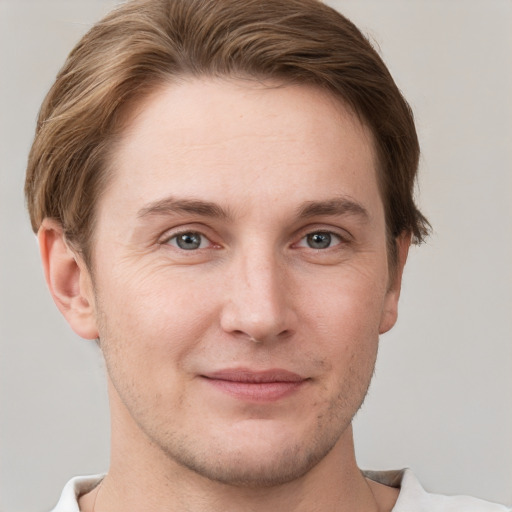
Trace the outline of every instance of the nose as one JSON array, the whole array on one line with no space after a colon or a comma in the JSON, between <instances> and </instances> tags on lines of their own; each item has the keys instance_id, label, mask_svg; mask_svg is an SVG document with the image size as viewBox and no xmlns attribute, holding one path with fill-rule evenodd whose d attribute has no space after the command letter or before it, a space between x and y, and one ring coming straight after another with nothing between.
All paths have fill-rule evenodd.
<instances>
[{"instance_id":1,"label":"nose","mask_svg":"<svg viewBox=\"0 0 512 512\"><path fill-rule=\"evenodd\" d=\"M238 338L260 343L266 343L287 338L295 332L296 328L297 317L294 305L294 298L288 274L283 266L271 252L253 250L241 256L232 264L228 278L225 283L225 290L226 296L221 316L221 326L224 331Z\"/></svg>"}]
</instances>

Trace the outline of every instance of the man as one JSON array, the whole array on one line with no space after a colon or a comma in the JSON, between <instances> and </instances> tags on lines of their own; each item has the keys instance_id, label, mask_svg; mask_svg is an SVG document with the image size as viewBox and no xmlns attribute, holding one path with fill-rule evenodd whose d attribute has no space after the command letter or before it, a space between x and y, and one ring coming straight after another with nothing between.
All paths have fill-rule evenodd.
<instances>
[{"instance_id":1,"label":"man","mask_svg":"<svg viewBox=\"0 0 512 512\"><path fill-rule=\"evenodd\" d=\"M420 242L429 226L411 198L419 152L412 115L380 58L349 20L315 1L149 1L128 2L93 28L74 49L43 105L28 167L26 190L33 226L38 233L46 278L54 300L73 329L84 338L97 339L107 366L112 422L111 466L107 476L74 480L66 487L57 511L178 510L506 510L477 500L426 495L410 472L362 475L355 462L351 423L366 394L374 367L379 336L395 324L403 269L410 241Z\"/></svg>"}]
</instances>

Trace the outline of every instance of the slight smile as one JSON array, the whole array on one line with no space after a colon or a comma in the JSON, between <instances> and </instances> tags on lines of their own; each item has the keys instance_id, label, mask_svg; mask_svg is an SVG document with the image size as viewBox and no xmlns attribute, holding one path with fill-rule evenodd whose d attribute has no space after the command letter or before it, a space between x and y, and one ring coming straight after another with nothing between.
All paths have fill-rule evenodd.
<instances>
[{"instance_id":1,"label":"slight smile","mask_svg":"<svg viewBox=\"0 0 512 512\"><path fill-rule=\"evenodd\" d=\"M201 376L204 380L218 389L232 396L241 400L263 402L272 402L286 397L297 391L308 379L297 374L283 369L271 369L263 371L255 371L244 368L234 368L232 369L226 369L206 374Z\"/></svg>"}]
</instances>

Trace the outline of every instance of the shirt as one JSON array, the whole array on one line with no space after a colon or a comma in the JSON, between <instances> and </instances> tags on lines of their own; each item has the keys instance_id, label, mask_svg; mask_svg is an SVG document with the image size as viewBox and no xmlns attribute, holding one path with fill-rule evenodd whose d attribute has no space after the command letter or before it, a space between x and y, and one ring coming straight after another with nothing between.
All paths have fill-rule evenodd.
<instances>
[{"instance_id":1,"label":"shirt","mask_svg":"<svg viewBox=\"0 0 512 512\"><path fill-rule=\"evenodd\" d=\"M396 488L400 488L399 496L392 512L512 512L512 508L467 496L447 496L429 493L425 491L410 469L394 471L363 471L364 476L372 480ZM51 512L79 512L78 497L89 492L100 483L104 475L94 475L96 476L76 477L70 480L64 488L58 504Z\"/></svg>"}]
</instances>

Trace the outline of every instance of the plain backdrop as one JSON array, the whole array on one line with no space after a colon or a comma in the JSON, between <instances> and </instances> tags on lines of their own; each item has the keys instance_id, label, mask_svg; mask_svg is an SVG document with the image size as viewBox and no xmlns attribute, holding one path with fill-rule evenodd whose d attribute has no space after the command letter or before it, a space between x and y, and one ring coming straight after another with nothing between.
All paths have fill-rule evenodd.
<instances>
[{"instance_id":1,"label":"plain backdrop","mask_svg":"<svg viewBox=\"0 0 512 512\"><path fill-rule=\"evenodd\" d=\"M512 505L512 28L512 2L508 0L357 0L330 2L360 26L378 48L413 108L422 145L421 177L417 200L436 230L427 244L411 250L402 294L400 320L392 332L382 337L376 375L367 401L355 421L356 445L360 467L376 469L412 467L428 490L451 494L465 493ZM108 409L101 358L94 343L78 340L56 310L43 282L36 241L30 229L22 193L25 166L39 105L71 47L90 25L114 5L112 1L72 0L60 1L0 0L0 287L0 404L1 408L0 455L0 511L33 512L51 509L65 483L72 475L102 472L108 468Z\"/></svg>"}]
</instances>

